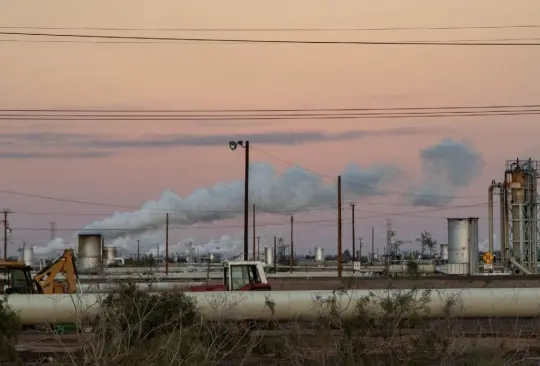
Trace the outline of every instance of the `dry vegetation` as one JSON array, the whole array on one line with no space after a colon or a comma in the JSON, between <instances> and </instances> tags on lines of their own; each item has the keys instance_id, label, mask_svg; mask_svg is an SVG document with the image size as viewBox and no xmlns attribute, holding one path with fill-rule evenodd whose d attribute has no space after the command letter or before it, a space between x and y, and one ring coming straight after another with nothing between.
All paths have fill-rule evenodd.
<instances>
[{"instance_id":1,"label":"dry vegetation","mask_svg":"<svg viewBox=\"0 0 540 366\"><path fill-rule=\"evenodd\" d=\"M478 326L473 327L451 317L452 308L459 305L459 299L446 299L448 317L428 320L422 315L426 313L430 290L392 290L390 297L378 298L374 294L354 304L355 316L344 321L340 315L341 310L331 298L316 304L330 310L316 321L292 320L288 323L270 321L264 324L244 322L207 322L200 316L192 299L183 293L166 293L159 295L141 293L132 286L127 286L124 290L107 298L103 303L100 318L79 326L87 331L75 331L78 347L76 351L66 349L49 357L49 362L58 365L145 365L341 365L538 365L540 353L535 347L537 341L530 335L524 340L521 327L513 326L502 338L492 335L494 320L488 322L483 335L477 333ZM0 302L0 358L21 365L28 354L15 350L19 325L18 316ZM374 306L384 310L375 316L370 311ZM56 342L63 342L63 336L55 333ZM472 337L466 333L472 330L476 333ZM528 326L536 321L532 319L527 321Z\"/></svg>"}]
</instances>

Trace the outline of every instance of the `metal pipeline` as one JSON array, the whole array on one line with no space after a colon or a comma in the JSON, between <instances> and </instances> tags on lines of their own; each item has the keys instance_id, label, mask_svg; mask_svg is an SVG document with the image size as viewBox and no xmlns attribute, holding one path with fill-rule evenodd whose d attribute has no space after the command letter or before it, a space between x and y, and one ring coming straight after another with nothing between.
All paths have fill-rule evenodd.
<instances>
[{"instance_id":1,"label":"metal pipeline","mask_svg":"<svg viewBox=\"0 0 540 366\"><path fill-rule=\"evenodd\" d=\"M375 300L368 303L366 310L378 315L384 311L379 303L380 299L394 296L392 290L354 290L345 292L323 291L283 291L261 292L215 292L185 293L196 301L196 307L207 320L218 321L225 319L236 320L271 320L286 321L300 316L305 320L314 319L322 315L337 314L343 318L351 318L357 316L356 302L370 296ZM527 317L537 317L540 312L538 308L538 290L533 288L477 288L473 289L459 289L431 290L426 308L420 310L420 314L429 317L446 317L449 300L455 302L456 306L450 308L451 316L466 318L500 317L504 318ZM105 294L90 294L86 295L7 295L7 304L18 313L23 324L64 323L74 323L83 317L94 317L103 311L98 307ZM414 293L418 300L426 292L407 289L402 289L407 293ZM336 305L329 306L330 302Z\"/></svg>"},{"instance_id":2,"label":"metal pipeline","mask_svg":"<svg viewBox=\"0 0 540 366\"><path fill-rule=\"evenodd\" d=\"M201 285L204 284L201 282L151 282L147 283L135 283L136 288L143 292L172 292L184 290L190 287ZM121 289L121 284L117 283L99 283L84 284L79 284L78 287L81 293L107 293L116 292Z\"/></svg>"},{"instance_id":3,"label":"metal pipeline","mask_svg":"<svg viewBox=\"0 0 540 366\"><path fill-rule=\"evenodd\" d=\"M492 181L488 189L488 232L489 248L489 252L493 254L494 250L494 232L493 213L494 209L493 198L493 193L494 189L497 185L494 179Z\"/></svg>"},{"instance_id":4,"label":"metal pipeline","mask_svg":"<svg viewBox=\"0 0 540 366\"><path fill-rule=\"evenodd\" d=\"M506 204L507 198L507 193L506 189L508 180L507 179L507 172L505 172L505 176L504 181L501 186L499 190L499 194L500 196L499 200L500 208L500 245L503 263L507 263L511 257L509 248L507 244L507 229L508 225L507 220Z\"/></svg>"}]
</instances>

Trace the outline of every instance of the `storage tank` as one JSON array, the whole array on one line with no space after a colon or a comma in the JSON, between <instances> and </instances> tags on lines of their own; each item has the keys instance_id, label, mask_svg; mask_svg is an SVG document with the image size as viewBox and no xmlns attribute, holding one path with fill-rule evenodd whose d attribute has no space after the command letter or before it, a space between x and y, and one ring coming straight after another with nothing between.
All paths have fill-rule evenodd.
<instances>
[{"instance_id":1,"label":"storage tank","mask_svg":"<svg viewBox=\"0 0 540 366\"><path fill-rule=\"evenodd\" d=\"M325 260L324 249L320 247L317 247L315 250L315 261L319 262L323 262Z\"/></svg>"},{"instance_id":2,"label":"storage tank","mask_svg":"<svg viewBox=\"0 0 540 366\"><path fill-rule=\"evenodd\" d=\"M78 268L82 270L91 269L95 268L99 266L101 260L102 250L102 235L98 234L78 234Z\"/></svg>"},{"instance_id":3,"label":"storage tank","mask_svg":"<svg viewBox=\"0 0 540 366\"><path fill-rule=\"evenodd\" d=\"M23 251L23 260L26 266L33 266L34 264L35 257L34 255L34 251L33 247L28 247L30 248L24 248Z\"/></svg>"},{"instance_id":4,"label":"storage tank","mask_svg":"<svg viewBox=\"0 0 540 366\"><path fill-rule=\"evenodd\" d=\"M448 244L441 244L440 247L440 259L443 261L448 261L449 257L449 253Z\"/></svg>"},{"instance_id":5,"label":"storage tank","mask_svg":"<svg viewBox=\"0 0 540 366\"><path fill-rule=\"evenodd\" d=\"M111 246L113 247L104 247L103 250L103 259L105 264L108 265L114 263L114 259L118 257L118 252L116 246Z\"/></svg>"},{"instance_id":6,"label":"storage tank","mask_svg":"<svg viewBox=\"0 0 540 366\"><path fill-rule=\"evenodd\" d=\"M473 274L478 273L479 262L478 243L478 218L448 218L448 260L450 272L454 274Z\"/></svg>"},{"instance_id":7,"label":"storage tank","mask_svg":"<svg viewBox=\"0 0 540 366\"><path fill-rule=\"evenodd\" d=\"M273 248L269 247L264 247L264 260L265 264L269 265L273 265L274 263L274 257Z\"/></svg>"}]
</instances>

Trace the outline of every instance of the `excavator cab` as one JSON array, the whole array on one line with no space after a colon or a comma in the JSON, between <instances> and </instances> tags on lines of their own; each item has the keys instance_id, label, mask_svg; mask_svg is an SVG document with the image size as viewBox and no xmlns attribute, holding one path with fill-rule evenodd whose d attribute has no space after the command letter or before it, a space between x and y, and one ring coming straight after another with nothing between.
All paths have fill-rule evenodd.
<instances>
[{"instance_id":1,"label":"excavator cab","mask_svg":"<svg viewBox=\"0 0 540 366\"><path fill-rule=\"evenodd\" d=\"M0 261L0 294L35 294L42 293L41 288L32 277L31 272L32 268L20 262Z\"/></svg>"}]
</instances>

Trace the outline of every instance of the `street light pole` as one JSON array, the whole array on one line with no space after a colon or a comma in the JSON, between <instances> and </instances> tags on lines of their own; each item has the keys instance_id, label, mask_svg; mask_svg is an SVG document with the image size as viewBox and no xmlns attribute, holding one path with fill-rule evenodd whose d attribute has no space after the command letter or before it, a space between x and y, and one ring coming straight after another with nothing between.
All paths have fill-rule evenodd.
<instances>
[{"instance_id":1,"label":"street light pole","mask_svg":"<svg viewBox=\"0 0 540 366\"><path fill-rule=\"evenodd\" d=\"M248 253L249 249L248 236L249 214L249 141L229 141L229 147L232 151L236 150L237 146L239 145L243 147L245 151L245 164L244 168L245 172L244 191L244 261L249 261Z\"/></svg>"}]
</instances>

